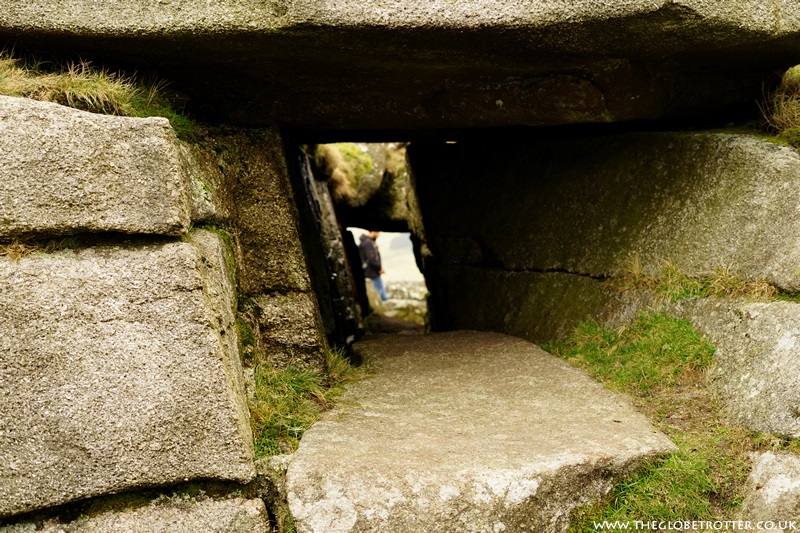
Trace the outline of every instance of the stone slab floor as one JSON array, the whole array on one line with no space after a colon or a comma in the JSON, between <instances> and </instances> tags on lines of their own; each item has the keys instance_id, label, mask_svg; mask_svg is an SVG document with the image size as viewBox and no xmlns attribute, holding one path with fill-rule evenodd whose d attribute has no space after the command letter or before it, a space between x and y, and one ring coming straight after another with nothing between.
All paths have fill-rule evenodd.
<instances>
[{"instance_id":1,"label":"stone slab floor","mask_svg":"<svg viewBox=\"0 0 800 533\"><path fill-rule=\"evenodd\" d=\"M482 532L567 531L571 511L604 495L616 479L657 455L674 450L674 445L636 412L624 396L605 389L586 374L524 340L495 333L455 332L430 335L379 335L355 346L370 370L370 377L348 388L336 407L306 433L288 469L287 488L289 503L299 532L399 531L408 532Z\"/></svg>"}]
</instances>

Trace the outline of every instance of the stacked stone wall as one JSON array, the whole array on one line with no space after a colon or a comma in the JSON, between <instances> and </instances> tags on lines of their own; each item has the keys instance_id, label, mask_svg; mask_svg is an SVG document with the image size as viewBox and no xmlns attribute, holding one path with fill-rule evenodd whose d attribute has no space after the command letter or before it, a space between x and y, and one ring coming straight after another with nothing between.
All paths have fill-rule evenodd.
<instances>
[{"instance_id":1,"label":"stacked stone wall","mask_svg":"<svg viewBox=\"0 0 800 533\"><path fill-rule=\"evenodd\" d=\"M236 319L242 299L255 301L262 311L260 333L276 342L267 356L278 358L295 339L278 333L281 314L296 311L292 301L301 296L307 303L300 316L291 317L294 326L308 329L308 365L321 365L324 346L315 299L310 287L278 135L268 132L209 136L201 147L179 143L165 118L144 119L103 116L27 99L0 97L0 440L0 519L8 531L27 530L37 522L46 530L259 531L269 530L267 512L259 494ZM152 486L165 495L194 486L192 496L153 496ZM117 503L92 505L94 500L111 497ZM195 488L213 484L213 497Z\"/></svg>"}]
</instances>

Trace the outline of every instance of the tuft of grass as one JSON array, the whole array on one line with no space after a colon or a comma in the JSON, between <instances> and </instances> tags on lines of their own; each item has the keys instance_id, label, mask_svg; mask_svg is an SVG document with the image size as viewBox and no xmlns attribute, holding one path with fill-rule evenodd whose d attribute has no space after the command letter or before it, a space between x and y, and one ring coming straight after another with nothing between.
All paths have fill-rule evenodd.
<instances>
[{"instance_id":1,"label":"tuft of grass","mask_svg":"<svg viewBox=\"0 0 800 533\"><path fill-rule=\"evenodd\" d=\"M251 420L255 441L256 457L290 453L296 449L303 434L323 413L334 405L335 398L342 393L344 385L364 378L367 374L363 369L353 366L342 349L330 349L326 355L326 374L290 367L278 370L265 363L258 364L255 371L255 393L250 406Z\"/></svg>"},{"instance_id":2,"label":"tuft of grass","mask_svg":"<svg viewBox=\"0 0 800 533\"><path fill-rule=\"evenodd\" d=\"M646 391L656 386L674 384L682 371L704 369L711 361L715 350L714 346L693 329L688 321L653 312L640 313L632 323L616 331L605 328L593 321L586 321L579 324L569 339L548 346L548 351L567 359L586 369L596 378L619 390L632 391Z\"/></svg>"},{"instance_id":3,"label":"tuft of grass","mask_svg":"<svg viewBox=\"0 0 800 533\"><path fill-rule=\"evenodd\" d=\"M354 365L347 353L343 348L330 348L326 353L326 370L328 382L331 388L333 395L338 395L341 391L343 386L361 380L368 376L367 370L362 367Z\"/></svg>"},{"instance_id":4,"label":"tuft of grass","mask_svg":"<svg viewBox=\"0 0 800 533\"><path fill-rule=\"evenodd\" d=\"M706 280L708 285L707 292L714 296L731 296L762 300L775 298L778 294L777 289L765 280L746 280L737 276L730 271L730 267L718 267Z\"/></svg>"},{"instance_id":5,"label":"tuft of grass","mask_svg":"<svg viewBox=\"0 0 800 533\"><path fill-rule=\"evenodd\" d=\"M53 102L72 107L98 113L124 115L130 114L132 110L130 103L139 91L131 79L99 69L92 68L88 62L82 61L66 64L53 71L45 70L45 64L38 62L24 63L20 60L13 58L3 52L0 56L0 94Z\"/></svg>"},{"instance_id":6,"label":"tuft of grass","mask_svg":"<svg viewBox=\"0 0 800 533\"><path fill-rule=\"evenodd\" d=\"M59 64L15 58L8 52L2 51L0 55L0 95L24 97L42 101L47 101L95 113L137 117L161 116L167 118L180 139L195 142L198 137L198 127L193 121L176 110L173 103L177 97L168 94L166 82L156 80L144 80L92 66L90 62L83 60Z\"/></svg>"},{"instance_id":7,"label":"tuft of grass","mask_svg":"<svg viewBox=\"0 0 800 533\"><path fill-rule=\"evenodd\" d=\"M671 262L665 261L658 275L654 276L647 274L642 266L638 256L633 256L629 261L622 276L612 282L621 290L651 290L674 302L682 299L710 297L739 297L751 300L767 300L777 298L779 293L776 288L765 280L749 280L736 275L729 266L719 266L714 271L695 277L685 275Z\"/></svg>"},{"instance_id":8,"label":"tuft of grass","mask_svg":"<svg viewBox=\"0 0 800 533\"><path fill-rule=\"evenodd\" d=\"M673 263L665 263L660 273L655 290L658 293L672 301L677 301L682 299L699 297L704 296L706 285L704 280L683 275Z\"/></svg>"},{"instance_id":9,"label":"tuft of grass","mask_svg":"<svg viewBox=\"0 0 800 533\"><path fill-rule=\"evenodd\" d=\"M251 419L255 441L255 452L257 457L289 453L296 449L303 434L330 405L321 376L315 372L296 369L292 367L282 370L278 370L263 364L255 368L255 395L251 405Z\"/></svg>"},{"instance_id":10,"label":"tuft of grass","mask_svg":"<svg viewBox=\"0 0 800 533\"><path fill-rule=\"evenodd\" d=\"M800 147L800 64L787 70L783 75L780 83L776 90L766 97L761 105L762 114L767 125L770 129L778 134L778 138L796 148Z\"/></svg>"},{"instance_id":11,"label":"tuft of grass","mask_svg":"<svg viewBox=\"0 0 800 533\"><path fill-rule=\"evenodd\" d=\"M691 439L684 441L678 441L679 451L656 461L641 471L618 484L614 489L611 496L614 505L604 515L615 520L632 520L647 516L647 520L665 520L679 516L689 520L695 520L712 516L712 508L709 496L715 492L715 485L710 476L711 472L708 453L699 453L696 444L701 444L702 439Z\"/></svg>"}]
</instances>

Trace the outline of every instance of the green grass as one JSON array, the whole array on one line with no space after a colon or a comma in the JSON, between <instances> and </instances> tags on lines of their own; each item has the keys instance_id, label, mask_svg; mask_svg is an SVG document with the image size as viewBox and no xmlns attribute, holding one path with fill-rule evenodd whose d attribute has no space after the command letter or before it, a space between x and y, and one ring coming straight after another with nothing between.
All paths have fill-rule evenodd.
<instances>
[{"instance_id":1,"label":"green grass","mask_svg":"<svg viewBox=\"0 0 800 533\"><path fill-rule=\"evenodd\" d=\"M703 383L703 370L711 363L715 347L694 331L689 322L652 312L640 313L627 327L614 330L602 327L593 322L581 323L570 338L547 346L549 351L574 363L611 388L628 392L639 409L678 446L678 451L655 461L615 485L607 499L593 506L579 510L574 517L570 532L595 531L591 522L607 520L684 520L731 519L742 500L744 483L749 471L748 452L775 446L775 442L743 429L723 424L718 404L708 395Z\"/></svg>"},{"instance_id":2,"label":"green grass","mask_svg":"<svg viewBox=\"0 0 800 533\"><path fill-rule=\"evenodd\" d=\"M344 385L361 379L366 376L365 370L351 365L344 351L339 349L330 349L326 357L326 374L290 367L281 370L273 368L267 362L261 362L255 369L255 395L250 405L251 419L255 440L255 448L256 456L261 457L292 452L296 449L303 434L324 412L332 407L336 398L342 393Z\"/></svg>"},{"instance_id":3,"label":"green grass","mask_svg":"<svg viewBox=\"0 0 800 533\"><path fill-rule=\"evenodd\" d=\"M780 83L777 88L765 97L760 107L765 124L770 130L776 134L776 139L780 142L796 148L800 148L800 64L787 70L783 75Z\"/></svg>"},{"instance_id":4,"label":"green grass","mask_svg":"<svg viewBox=\"0 0 800 533\"><path fill-rule=\"evenodd\" d=\"M78 61L61 64L44 62L34 59L22 59L13 57L9 52L0 52L0 95L25 97L37 100L54 102L63 105L96 113L136 117L158 116L167 118L180 139L191 142L196 141L198 128L194 122L176 109L177 96L169 92L167 86L163 81L142 79L92 66L88 61Z\"/></svg>"},{"instance_id":5,"label":"green grass","mask_svg":"<svg viewBox=\"0 0 800 533\"><path fill-rule=\"evenodd\" d=\"M572 361L586 370L596 378L619 390L632 391L647 391L657 385L667 385L674 384L683 370L704 368L711 362L715 349L713 345L698 334L687 321L673 318L659 313L641 313L630 325L617 331L605 328L592 321L583 322L578 325L572 337L564 341L547 346L548 351Z\"/></svg>"},{"instance_id":6,"label":"green grass","mask_svg":"<svg viewBox=\"0 0 800 533\"><path fill-rule=\"evenodd\" d=\"M715 485L711 477L711 466L706 453L699 453L692 440L680 442L679 451L655 462L637 474L623 481L616 486L611 496L612 504L603 515L603 519L618 520L666 520L678 518L691 520L706 518L713 515L709 495L715 493Z\"/></svg>"},{"instance_id":7,"label":"green grass","mask_svg":"<svg viewBox=\"0 0 800 533\"><path fill-rule=\"evenodd\" d=\"M262 364L257 367L255 373L255 397L251 407L251 417L255 440L255 452L257 457L289 453L296 449L303 434L326 408L330 407L321 375L312 372L290 368L278 370Z\"/></svg>"}]
</instances>

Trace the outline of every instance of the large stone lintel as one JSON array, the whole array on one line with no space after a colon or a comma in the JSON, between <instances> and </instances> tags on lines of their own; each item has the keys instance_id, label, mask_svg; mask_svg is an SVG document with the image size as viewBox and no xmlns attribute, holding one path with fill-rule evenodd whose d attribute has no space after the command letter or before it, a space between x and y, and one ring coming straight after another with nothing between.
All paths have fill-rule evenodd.
<instances>
[{"instance_id":1,"label":"large stone lintel","mask_svg":"<svg viewBox=\"0 0 800 533\"><path fill-rule=\"evenodd\" d=\"M169 72L207 113L249 124L263 125L275 120L295 127L393 129L562 124L634 120L680 113L701 113L760 97L761 81L774 69L789 67L800 39L800 21L791 0L775 1L768 6L756 0L732 2L637 0L604 4L586 0L578 2L483 2L479 0L391 1L379 4L354 1L321 3L308 0L229 0L211 3L198 0L182 0L145 4L114 0L100 4L87 0L56 4L42 0L28 2L0 1L0 37L24 47L157 65Z\"/></svg>"}]
</instances>

